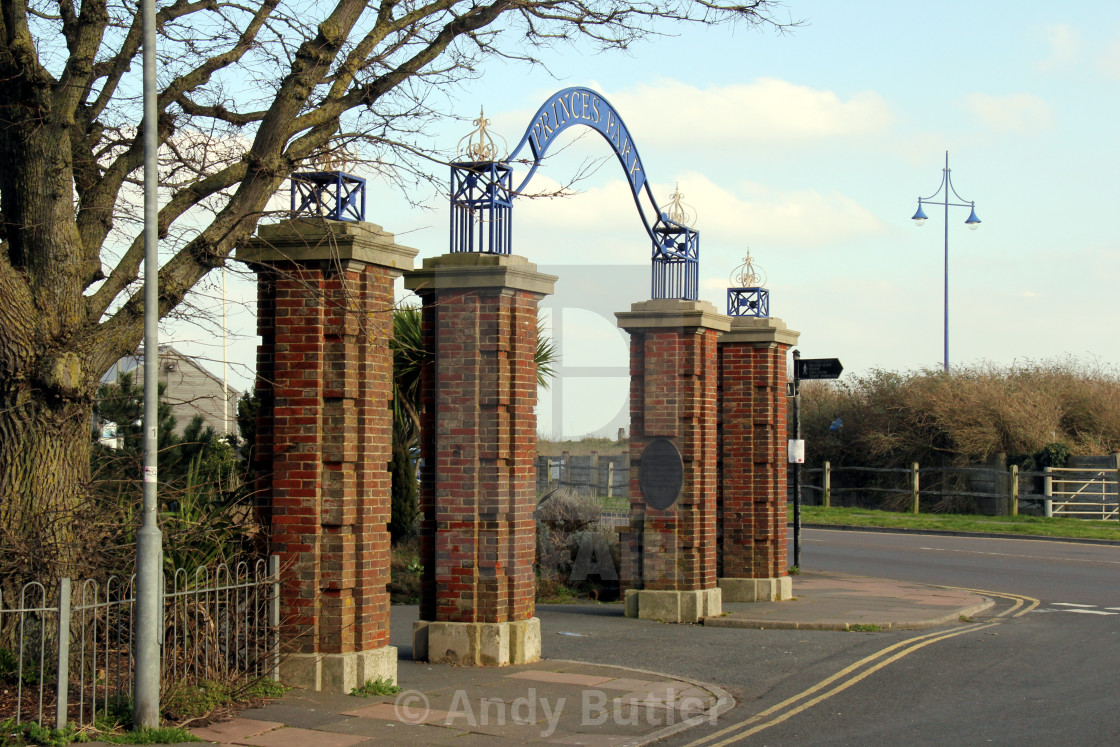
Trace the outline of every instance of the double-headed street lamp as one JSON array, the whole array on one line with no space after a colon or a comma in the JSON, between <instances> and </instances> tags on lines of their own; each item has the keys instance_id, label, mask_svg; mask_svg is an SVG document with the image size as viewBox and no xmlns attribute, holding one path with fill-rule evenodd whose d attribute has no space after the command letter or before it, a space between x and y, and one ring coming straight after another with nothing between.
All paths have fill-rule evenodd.
<instances>
[{"instance_id":1,"label":"double-headed street lamp","mask_svg":"<svg viewBox=\"0 0 1120 747\"><path fill-rule=\"evenodd\" d=\"M976 216L974 201L966 201L956 192L951 183L948 155L946 151L942 182L938 189L931 197L923 198L919 197L917 211L912 218L919 227L928 219L922 208L923 204L940 205L944 206L944 366L945 371L949 371L949 307L948 274L948 210L949 206L964 207L969 207L971 211L966 223L970 229L976 229L982 221ZM944 196L942 201L933 200L944 190ZM954 196L962 202L949 202L950 196Z\"/></svg>"}]
</instances>

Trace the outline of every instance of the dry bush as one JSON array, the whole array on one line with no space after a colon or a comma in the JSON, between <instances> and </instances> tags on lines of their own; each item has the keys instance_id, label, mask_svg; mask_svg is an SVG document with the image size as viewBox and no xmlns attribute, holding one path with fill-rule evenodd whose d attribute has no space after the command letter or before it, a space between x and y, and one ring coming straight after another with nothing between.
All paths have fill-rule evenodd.
<instances>
[{"instance_id":1,"label":"dry bush","mask_svg":"<svg viewBox=\"0 0 1120 747\"><path fill-rule=\"evenodd\" d=\"M555 491L538 505L536 518L538 530L538 597L564 596L560 593L567 587L569 593L597 588L605 581L616 581L619 558L619 550L617 533L600 525L601 503L595 498L565 487Z\"/></svg>"},{"instance_id":2,"label":"dry bush","mask_svg":"<svg viewBox=\"0 0 1120 747\"><path fill-rule=\"evenodd\" d=\"M1049 445L1062 444L1073 454L1107 453L1120 449L1120 378L1114 370L1069 360L1018 363L1008 368L990 364L951 370L928 369L903 373L879 371L833 383L813 382L802 387L803 429L811 463L828 460L835 465L901 467L912 463L958 465L987 461L1000 452L1019 462L1043 454ZM828 428L838 417L844 422L839 431Z\"/></svg>"},{"instance_id":3,"label":"dry bush","mask_svg":"<svg viewBox=\"0 0 1120 747\"><path fill-rule=\"evenodd\" d=\"M538 564L541 577L551 578L557 574L566 577L571 568L578 535L598 523L602 510L601 504L590 495L581 495L573 488L561 487L543 499L538 505L536 513L538 545Z\"/></svg>"}]
</instances>

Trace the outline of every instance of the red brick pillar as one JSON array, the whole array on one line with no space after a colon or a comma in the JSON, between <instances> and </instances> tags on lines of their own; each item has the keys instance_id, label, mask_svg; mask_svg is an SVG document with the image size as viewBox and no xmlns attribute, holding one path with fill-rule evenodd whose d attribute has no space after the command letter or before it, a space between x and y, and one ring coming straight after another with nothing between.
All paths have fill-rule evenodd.
<instances>
[{"instance_id":1,"label":"red brick pillar","mask_svg":"<svg viewBox=\"0 0 1120 747\"><path fill-rule=\"evenodd\" d=\"M388 345L392 334L393 280L411 267L416 251L398 244L376 224L311 218L260 227L257 237L237 254L258 273L258 330L262 338L258 353L256 391L261 401L255 460L270 517L272 550L282 559L281 610L283 648L282 677L286 684L344 693L372 678L396 679L397 653L389 643L389 547L390 485L392 360Z\"/></svg>"},{"instance_id":2,"label":"red brick pillar","mask_svg":"<svg viewBox=\"0 0 1120 747\"><path fill-rule=\"evenodd\" d=\"M787 478L787 353L800 334L787 328L779 318L732 317L730 331L720 335L718 346L720 381L720 478L719 507L721 535L721 563L719 583L725 602L773 601L791 598L792 593L787 561Z\"/></svg>"},{"instance_id":3,"label":"red brick pillar","mask_svg":"<svg viewBox=\"0 0 1120 747\"><path fill-rule=\"evenodd\" d=\"M728 328L729 320L706 301L653 300L632 305L630 312L617 313L618 325L631 335L630 532L623 536L621 580L625 589L626 616L690 623L722 612L716 572L716 462L717 336Z\"/></svg>"},{"instance_id":4,"label":"red brick pillar","mask_svg":"<svg viewBox=\"0 0 1120 747\"><path fill-rule=\"evenodd\" d=\"M499 666L539 660L541 648L539 619L535 618L535 532L536 372L534 361L538 301L553 291L555 276L538 273L535 266L520 256L459 253L424 260L423 268L406 274L405 284L422 298L425 347L432 358L422 375L424 411L421 434L424 464L421 480L421 556L424 567L419 620L414 629L414 659L474 666Z\"/></svg>"}]
</instances>

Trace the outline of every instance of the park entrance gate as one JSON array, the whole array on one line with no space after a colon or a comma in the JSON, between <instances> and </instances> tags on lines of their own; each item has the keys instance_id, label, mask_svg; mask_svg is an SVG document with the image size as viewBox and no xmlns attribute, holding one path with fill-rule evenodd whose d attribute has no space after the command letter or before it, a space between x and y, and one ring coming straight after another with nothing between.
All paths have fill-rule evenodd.
<instances>
[{"instance_id":1,"label":"park entrance gate","mask_svg":"<svg viewBox=\"0 0 1120 747\"><path fill-rule=\"evenodd\" d=\"M631 338L631 523L620 536L626 615L687 623L720 613L721 600L779 599L791 594L785 561L785 362L798 334L768 315L768 293L760 287L731 288L726 316L698 298L699 233L675 211L657 208L641 158L624 122L603 96L586 88L568 88L548 98L509 158L497 155L481 117L464 159L451 165L451 251L412 267L417 251L397 244L392 234L364 220L365 181L338 171L293 174L293 218L261 229L237 255L258 272L258 393L261 403L255 459L274 551L283 558L284 682L341 693L378 676L396 680L396 649L390 646L388 598L392 360L389 350L395 277L421 297L426 364L423 371L421 522L422 587L419 620L413 632L413 657L435 662L492 666L534 661L541 656L540 623L534 616L536 387L534 360L537 305L557 280L512 251L513 205L562 131L577 124L593 128L608 141L623 169L652 246L651 298L616 315ZM523 151L529 170L514 188L513 165Z\"/></svg>"}]
</instances>

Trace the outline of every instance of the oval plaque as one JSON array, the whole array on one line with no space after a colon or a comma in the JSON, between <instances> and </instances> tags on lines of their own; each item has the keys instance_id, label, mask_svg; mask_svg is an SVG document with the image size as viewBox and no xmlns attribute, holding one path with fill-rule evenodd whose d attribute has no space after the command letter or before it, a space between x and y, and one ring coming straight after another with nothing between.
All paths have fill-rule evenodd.
<instances>
[{"instance_id":1,"label":"oval plaque","mask_svg":"<svg viewBox=\"0 0 1120 747\"><path fill-rule=\"evenodd\" d=\"M648 444L642 452L639 470L639 481L645 503L651 508L664 511L674 505L679 498L683 483L683 461L679 451L673 442L665 438L656 438Z\"/></svg>"}]
</instances>

